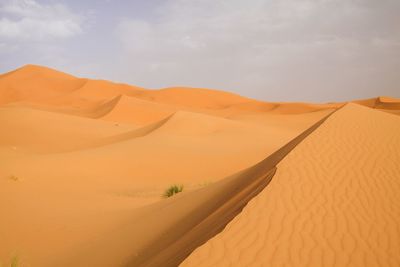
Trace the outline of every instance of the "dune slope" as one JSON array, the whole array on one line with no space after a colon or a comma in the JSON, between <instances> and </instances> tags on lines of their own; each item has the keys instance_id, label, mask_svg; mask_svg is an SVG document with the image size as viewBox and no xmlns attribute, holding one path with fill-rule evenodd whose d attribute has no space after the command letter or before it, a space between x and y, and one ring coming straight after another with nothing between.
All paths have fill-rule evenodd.
<instances>
[{"instance_id":1,"label":"dune slope","mask_svg":"<svg viewBox=\"0 0 400 267\"><path fill-rule=\"evenodd\" d=\"M134 131L136 127L129 125L119 124L74 116L22 107L0 107L0 124L2 127L0 134L0 148L11 148L16 152L21 151L25 152L48 153L60 152L81 149L95 143L103 142L104 138L115 136L125 133Z\"/></svg>"},{"instance_id":2,"label":"dune slope","mask_svg":"<svg viewBox=\"0 0 400 267\"><path fill-rule=\"evenodd\" d=\"M150 212L147 205L156 202L162 207L173 207L160 198L165 188L174 183L185 184L185 192L204 187L204 183L214 183L233 173L249 167L269 155L310 125L313 120L306 119L302 126L284 130L274 125L265 126L196 113L181 111L158 122L136 129L108 122L56 113L12 107L2 108L2 121L7 127L1 136L3 142L0 147L0 211L6 215L0 223L0 261L5 262L16 253L24 263L33 266L71 266L69 259L77 259L72 265L77 267L79 262L97 266L119 266L133 256L135 246L155 241L150 238L143 238L141 243L137 243L137 229L142 236L152 221L156 223L162 222L164 227L171 226L159 218L171 216L158 209ZM210 201L207 196L196 201L205 209L210 209ZM107 244L102 257L98 256L103 244ZM151 217L138 215L137 209L142 210ZM119 240L128 242L110 248L109 244L117 244ZM133 233L132 239L126 239L129 232ZM184 203L194 202L190 196ZM237 214L238 208L234 205L233 214ZM252 190L243 195L251 196ZM237 202L245 203L245 197ZM325 114L319 114L314 120ZM237 185L235 190L242 190ZM85 252L81 259L80 252ZM229 194L224 190L222 195Z\"/></svg>"},{"instance_id":3,"label":"dune slope","mask_svg":"<svg viewBox=\"0 0 400 267\"><path fill-rule=\"evenodd\" d=\"M176 266L195 248L223 229L230 220L239 213L249 200L260 192L269 182L275 171L275 165L283 158L300 142L319 126L326 119L322 119L261 162L252 167L230 176L210 186L152 205L138 212L135 220L130 224L126 223L123 227L116 229L110 234L105 235L97 242L74 256L57 263L58 266L85 266L92 264L99 266L115 266L119 264L123 266ZM99 251L106 251L109 253L98 255ZM112 243L115 249L110 249L108 244Z\"/></svg>"},{"instance_id":4,"label":"dune slope","mask_svg":"<svg viewBox=\"0 0 400 267\"><path fill-rule=\"evenodd\" d=\"M400 188L400 117L367 108L354 104L348 104L333 115L313 133L294 149L277 167L277 172L271 182L259 195L252 199L242 213L229 223L225 230L196 250L180 266L400 266L400 230L399 226L400 216L399 196Z\"/></svg>"},{"instance_id":5,"label":"dune slope","mask_svg":"<svg viewBox=\"0 0 400 267\"><path fill-rule=\"evenodd\" d=\"M176 266L184 260L183 266L266 266L330 266L360 265L362 261L381 266L398 265L398 229L394 221L399 221L398 189L400 99L381 97L352 101L360 105L341 103L316 104L306 103L265 102L218 90L177 87L153 90L108 81L80 78L42 66L28 65L0 76L0 252L0 266L9 264L12 257L18 256L21 266L45 267L94 266ZM162 199L163 192L173 184L184 184L184 192L168 199ZM288 152L287 157L279 164L276 176L268 187L276 166ZM328 120L321 125L323 119L339 109ZM241 211L254 196L248 207Z\"/></svg>"}]
</instances>

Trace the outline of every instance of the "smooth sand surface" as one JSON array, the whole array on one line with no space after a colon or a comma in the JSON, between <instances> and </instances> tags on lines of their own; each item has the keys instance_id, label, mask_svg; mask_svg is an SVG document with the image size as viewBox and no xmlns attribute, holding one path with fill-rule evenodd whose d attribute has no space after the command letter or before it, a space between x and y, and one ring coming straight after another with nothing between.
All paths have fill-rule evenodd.
<instances>
[{"instance_id":1,"label":"smooth sand surface","mask_svg":"<svg viewBox=\"0 0 400 267\"><path fill-rule=\"evenodd\" d=\"M260 250L258 242L265 251L272 247L286 251L291 258L282 255L270 264L294 265L302 253L296 246L303 246L306 255L321 254L342 264L339 254L350 255L370 252L380 263L397 257L384 255L383 248L390 252L398 250L398 240L387 236L399 233L391 231L398 207L390 198L391 208L380 197L381 191L389 195L396 191L397 159L392 155L398 148L394 136L400 135L398 127L399 99L385 97L354 101L360 105L341 103L320 104L264 102L217 90L181 87L152 90L100 80L83 79L41 66L29 65L0 76L0 211L0 263L8 264L15 255L22 266L175 266L187 258L183 265L222 266L228 262L214 260L222 254L230 261L229 255L247 255ZM350 245L334 251L336 239L327 242L330 233L323 224L332 208L337 217L350 227L355 223L369 225L363 221L378 215L382 220L372 221L378 228L365 228L371 235L364 236L363 227L352 229ZM342 184L365 185L357 191L357 195L370 193L375 198L355 199L358 204L350 208L372 210L372 214L357 215L357 222L339 211L353 200L351 188L338 186ZM293 181L297 173L303 175L301 189L313 194L334 184L334 191L329 199L315 198L316 208L305 195L296 196L297 185ZM235 238L229 231L236 222L248 220L253 227L248 234L248 226L238 224L240 237L253 237L260 241L248 240L245 249L237 239L227 253L225 241L217 241L220 237ZM259 217L265 208L266 229L256 223L253 215L246 215L257 200L265 196L274 200L263 208L262 203L254 209ZM313 227L320 222L320 236L302 236L308 228L296 228L298 221L291 217L308 220ZM160 196L172 184L184 184L184 192L167 200ZM282 245L278 248L274 246L291 238L274 231L295 231L301 240L290 241L295 252ZM262 252L257 261L230 266L259 266L269 259L270 252ZM335 161L344 160L356 168L349 172ZM386 179L383 184L368 182L372 174ZM371 252L377 244L370 245L368 237L377 242L382 249ZM333 222L338 235L350 228L341 228ZM216 249L209 256L209 244L214 242ZM284 217L286 207L290 211L287 223ZM330 175L338 176L341 180L329 180ZM265 234L276 236L270 241ZM301 148L311 142L310 149ZM332 204L334 196L341 199ZM304 197L305 206L298 202ZM326 179L326 185L317 182ZM327 121L322 121L336 111Z\"/></svg>"},{"instance_id":2,"label":"smooth sand surface","mask_svg":"<svg viewBox=\"0 0 400 267\"><path fill-rule=\"evenodd\" d=\"M183 262L182 266L400 266L400 260L400 208L399 204L400 180L400 118L392 115L353 104L349 104L335 113L313 133L294 149L277 167L277 171L271 182L259 195L252 199L243 212L230 222L223 231L198 249Z\"/></svg>"}]
</instances>

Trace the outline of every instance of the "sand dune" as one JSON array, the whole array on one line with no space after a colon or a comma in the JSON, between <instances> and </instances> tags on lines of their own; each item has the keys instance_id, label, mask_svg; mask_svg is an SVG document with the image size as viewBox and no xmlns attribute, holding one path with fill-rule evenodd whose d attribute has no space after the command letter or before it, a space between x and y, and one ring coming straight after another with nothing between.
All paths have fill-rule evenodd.
<instances>
[{"instance_id":1,"label":"sand dune","mask_svg":"<svg viewBox=\"0 0 400 267\"><path fill-rule=\"evenodd\" d=\"M63 96L74 91L86 83L86 79L78 79L70 75L47 68L32 65L28 65L9 73L3 74L0 78L0 103L7 103L28 100L39 102L47 102L53 98Z\"/></svg>"},{"instance_id":2,"label":"sand dune","mask_svg":"<svg viewBox=\"0 0 400 267\"><path fill-rule=\"evenodd\" d=\"M390 110L400 110L400 99L391 98L387 97L379 97L377 100L375 107L376 108Z\"/></svg>"},{"instance_id":3,"label":"sand dune","mask_svg":"<svg viewBox=\"0 0 400 267\"><path fill-rule=\"evenodd\" d=\"M317 104L297 103L280 103L282 104L278 104L269 112L279 114L295 114L302 113L313 112L321 110L339 108L341 104Z\"/></svg>"},{"instance_id":4,"label":"sand dune","mask_svg":"<svg viewBox=\"0 0 400 267\"><path fill-rule=\"evenodd\" d=\"M311 132L317 128L321 121L303 133L259 164L224 179L219 182L196 191L187 193L165 201L160 202L141 210L137 210L128 217L121 217L126 221L117 223L117 227L104 232L96 241L86 239L86 245L82 246L69 255L52 259L52 264L59 266L85 266L93 264L97 266L175 266L180 262L196 247L221 230L243 207L251 198L263 189L270 180L275 170L274 166L294 147ZM113 244L112 249L108 244Z\"/></svg>"},{"instance_id":5,"label":"sand dune","mask_svg":"<svg viewBox=\"0 0 400 267\"><path fill-rule=\"evenodd\" d=\"M84 243L97 247L97 239L127 224L138 223L133 212L138 208L161 200L162 191L172 183L183 183L189 191L199 188L205 183L214 183L229 175L254 164L295 136L299 132L293 131L283 131L278 128L248 124L216 117L183 111L158 123L120 133L113 133L103 138L97 136L90 142L76 146L69 142L61 142L57 137L74 141L73 135L69 136L71 131L77 131L75 141L81 141L78 124L83 123L96 132L107 133L101 128L105 122L111 129L120 127L100 120L95 120L39 111L41 118L34 111L26 119L33 127L46 116L55 114L45 126L38 129L42 134L31 136L32 130L19 131L17 126L9 124L10 131L27 133L16 136L19 143L17 151L23 148L32 152L20 154L9 148L16 141L12 138L4 139L6 149L0 149L0 192L1 210L8 216L1 224L2 248L0 257L4 260L11 258L16 250L22 261L35 266L54 266L53 262L84 250ZM65 133L55 125L54 120L66 126ZM138 138L137 131L149 130ZM119 251L126 251L121 247L114 247ZM92 132L82 127L83 133ZM92 120L99 124L89 126ZM55 139L47 141L46 136ZM56 266L70 266L66 263ZM109 260L116 260L111 255ZM74 148L73 152L67 149Z\"/></svg>"},{"instance_id":6,"label":"sand dune","mask_svg":"<svg viewBox=\"0 0 400 267\"><path fill-rule=\"evenodd\" d=\"M13 256L18 256L21 266L100 266L175 266L182 262L183 266L360 266L367 262L372 266L399 266L398 250L400 246L398 224L400 212L396 203L399 190L399 130L400 99L381 97L352 101L357 104L338 103L318 104L304 103L264 102L217 90L177 87L154 90L100 80L80 78L41 66L28 65L0 76L0 213L0 264L8 264ZM184 184L184 192L167 200L160 196L171 184Z\"/></svg>"},{"instance_id":7,"label":"sand dune","mask_svg":"<svg viewBox=\"0 0 400 267\"><path fill-rule=\"evenodd\" d=\"M172 107L143 100L127 96L121 96L110 111L102 117L103 120L119 122L124 122L142 125L158 121L172 114L178 110Z\"/></svg>"},{"instance_id":8,"label":"sand dune","mask_svg":"<svg viewBox=\"0 0 400 267\"><path fill-rule=\"evenodd\" d=\"M136 129L137 128L131 125L118 124L90 119L27 108L17 107L4 107L0 109L0 123L2 127L0 134L0 148L9 148L17 152L60 152L66 150L77 149L88 144L107 137L116 135Z\"/></svg>"},{"instance_id":9,"label":"sand dune","mask_svg":"<svg viewBox=\"0 0 400 267\"><path fill-rule=\"evenodd\" d=\"M106 100L121 95L128 95L133 96L143 91L145 89L138 87L124 84L120 84L107 81L103 80L87 80L81 87L73 92L74 96L90 100Z\"/></svg>"},{"instance_id":10,"label":"sand dune","mask_svg":"<svg viewBox=\"0 0 400 267\"><path fill-rule=\"evenodd\" d=\"M399 254L394 251L400 251L400 233L399 228L400 208L397 204L399 196L400 158L400 118L353 104L349 104L334 114L318 129L296 148L277 166L278 170L268 187L252 200L242 213L229 224L224 231L198 249L186 259L182 266L398 266L400 262Z\"/></svg>"},{"instance_id":11,"label":"sand dune","mask_svg":"<svg viewBox=\"0 0 400 267\"><path fill-rule=\"evenodd\" d=\"M179 87L156 90L146 90L136 86L114 83L102 80L94 80L79 78L48 68L34 65L27 65L23 67L0 76L0 104L20 102L28 103L36 108L44 108L48 110L69 112L75 115L97 117L89 114L95 113L96 108L104 107L104 104L121 97L121 101L118 101L117 110L104 118L111 120L138 121L143 124L161 119L160 111L164 116L166 112L181 110L204 113L224 117L233 117L237 115L262 113L281 114L296 114L338 108L345 103L316 104L302 103L275 103L258 101L230 93L208 89ZM394 98L381 97L362 100L357 100L353 102L375 108L397 110L399 101ZM142 114L139 118L131 119L125 114L135 114L140 113L149 114L150 119L143 119L147 116Z\"/></svg>"},{"instance_id":12,"label":"sand dune","mask_svg":"<svg viewBox=\"0 0 400 267\"><path fill-rule=\"evenodd\" d=\"M221 109L233 104L249 101L247 98L231 93L209 89L195 88L175 87L177 88L167 88L155 91L150 91L143 93L141 97L156 102L158 102L180 107L200 108L207 109Z\"/></svg>"}]
</instances>

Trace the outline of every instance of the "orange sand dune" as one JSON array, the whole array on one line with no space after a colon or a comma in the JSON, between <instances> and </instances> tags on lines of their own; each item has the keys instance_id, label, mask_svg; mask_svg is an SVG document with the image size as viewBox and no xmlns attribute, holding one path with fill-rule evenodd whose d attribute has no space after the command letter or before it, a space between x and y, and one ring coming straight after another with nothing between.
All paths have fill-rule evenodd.
<instances>
[{"instance_id":1,"label":"orange sand dune","mask_svg":"<svg viewBox=\"0 0 400 267\"><path fill-rule=\"evenodd\" d=\"M169 104L176 106L194 108L215 109L219 109L224 108L230 105L243 102L248 101L248 99L244 97L231 93L220 91L207 89L195 88L190 88L178 87L174 88L168 88L154 91L150 91L145 93L142 92L142 97L151 101Z\"/></svg>"},{"instance_id":2,"label":"orange sand dune","mask_svg":"<svg viewBox=\"0 0 400 267\"><path fill-rule=\"evenodd\" d=\"M174 183L183 183L188 190L198 189L203 184L217 181L228 175L252 165L274 151L301 131L325 115L304 121L303 126L294 130L280 129L279 127L245 123L204 114L181 111L163 120L136 130L119 124L48 112L32 110L27 113L23 108L7 107L3 121L7 122L8 132L4 132L3 142L0 148L0 209L7 215L7 219L1 222L0 233L2 237L0 256L3 262L12 257L17 251L22 261L37 266L53 266L51 263L54 258L65 257L70 253L77 253L82 250L81 244L89 241L94 237L99 237L127 220L132 212L139 207L161 200L160 196L165 188ZM31 218L28 225L26 217ZM137 131L142 133L139 137Z\"/></svg>"},{"instance_id":3,"label":"orange sand dune","mask_svg":"<svg viewBox=\"0 0 400 267\"><path fill-rule=\"evenodd\" d=\"M291 266L361 266L363 260L377 266L399 266L398 214L397 197L399 193L399 120L400 108L398 99L385 97L353 101L360 104L333 103L325 104L264 102L217 90L178 87L154 90L100 80L83 79L41 66L28 65L0 76L0 213L0 264L9 264L14 255L18 257L20 266L46 267L91 266L175 266L184 261L182 266ZM184 192L167 200L160 197L171 184L184 184Z\"/></svg>"},{"instance_id":4,"label":"orange sand dune","mask_svg":"<svg viewBox=\"0 0 400 267\"><path fill-rule=\"evenodd\" d=\"M371 98L369 99L365 99L355 100L351 101L354 103L368 107L373 108L375 107L376 103L378 100L378 98Z\"/></svg>"},{"instance_id":5,"label":"orange sand dune","mask_svg":"<svg viewBox=\"0 0 400 267\"><path fill-rule=\"evenodd\" d=\"M295 149L277 167L277 172L269 186L253 199L240 215L230 222L224 231L199 248L185 260L182 266L400 266L400 232L399 228L400 214L399 198L400 186L399 180L400 174L400 118L353 104L349 104L337 112Z\"/></svg>"},{"instance_id":6,"label":"orange sand dune","mask_svg":"<svg viewBox=\"0 0 400 267\"><path fill-rule=\"evenodd\" d=\"M379 97L375 106L375 108L390 110L400 110L400 99L391 98L387 97Z\"/></svg>"},{"instance_id":7,"label":"orange sand dune","mask_svg":"<svg viewBox=\"0 0 400 267\"><path fill-rule=\"evenodd\" d=\"M239 212L249 199L262 189L269 180L275 164L311 131L315 129L317 125L312 128L256 166L199 191L182 195L183 197L157 203L144 209L128 211L134 207L136 195L127 193L116 195L109 187L112 183L115 191L118 181L102 181L96 177L97 184L80 179L78 184L71 183L70 178L62 179L58 178L55 182L37 177L34 184L29 183L29 179L22 175L26 181L17 188L12 184L7 185L17 196L36 194L51 187L53 191L47 193L41 199L31 199L28 206L21 204L3 207L9 213L9 223L20 230L12 235L3 232L6 242L20 244L20 249L26 247L25 254L30 263L42 266L108 266L123 265L138 266L145 263L151 266L160 266L159 261L182 250L179 246L163 252L163 248L171 246L161 246L157 240L161 238L162 242L176 242L180 235L201 221L202 225L200 232L206 234L191 233L186 237L193 250L195 244L211 234L207 225L218 223L222 227ZM45 211L54 206L65 208L70 203L75 208L68 212L57 212L57 219L48 220ZM33 211L36 215L31 226L17 220L24 214L30 214ZM172 262L164 266L173 266L182 260L182 255L187 255L190 249L185 252L171 258ZM40 226L45 227L47 235L33 232L31 228ZM208 216L229 199L229 204L215 215ZM103 222L94 227L89 223L99 219ZM158 129L162 129L170 121L175 124L173 116ZM172 226L174 230L166 237L164 233ZM51 243L52 251L47 251L47 245ZM62 233L56 230L63 226ZM126 185L118 187L127 190ZM47 166L54 166L54 164L43 164ZM63 160L64 165L70 161ZM114 244L110 251L110 243ZM45 177L52 177L49 175L41 175ZM65 242L66 235L69 242ZM163 219L160 224L160 215ZM184 245L188 250L190 246ZM31 238L25 237L29 234Z\"/></svg>"},{"instance_id":8,"label":"orange sand dune","mask_svg":"<svg viewBox=\"0 0 400 267\"><path fill-rule=\"evenodd\" d=\"M4 107L0 109L0 123L2 127L0 134L0 148L8 148L20 153L29 151L34 152L60 152L66 150L76 149L89 143L136 129L134 126L114 123L78 117L21 107Z\"/></svg>"},{"instance_id":9,"label":"orange sand dune","mask_svg":"<svg viewBox=\"0 0 400 267\"><path fill-rule=\"evenodd\" d=\"M147 102L152 102L171 109L177 109L190 111L210 113L220 116L227 116L232 114L232 110L257 111L275 110L274 113L286 113L307 112L329 108L330 106L321 105L299 104L278 104L261 102L230 93L215 90L195 88L184 88L180 87L157 90L145 90L141 88L122 84L118 84L100 80L93 80L77 78L70 75L47 68L34 65L27 65L19 69L0 76L0 103L24 102L35 103L46 107L53 106L57 108L66 107L85 110L87 108L122 95L143 100Z\"/></svg>"},{"instance_id":10,"label":"orange sand dune","mask_svg":"<svg viewBox=\"0 0 400 267\"><path fill-rule=\"evenodd\" d=\"M32 65L28 65L14 71L4 74L0 76L0 104L19 101L23 101L27 100L41 102L46 102L53 98L63 96L72 92L82 86L86 81L86 79L78 79L70 75L47 68L43 67L37 67Z\"/></svg>"},{"instance_id":11,"label":"orange sand dune","mask_svg":"<svg viewBox=\"0 0 400 267\"><path fill-rule=\"evenodd\" d=\"M264 113L269 112L279 114L291 114L304 113L335 108L339 108L344 103L319 104L297 103L271 103L254 100L230 93L208 89L176 87L157 90L145 90L139 87L99 80L93 80L78 78L49 68L33 65L27 65L19 69L0 76L0 103L7 103L24 102L39 108L53 109L58 112L62 111L77 115L96 117L92 114L104 114L108 112L95 112L96 107L104 109L104 104L120 96L126 96L130 98L122 97L121 103L116 106L124 111L115 112L103 118L114 121L120 117L122 121L146 123L153 122L161 117L158 114L168 111L182 110L205 113L217 116L230 117L246 113ZM378 100L383 98L373 98L375 99L359 100L354 102L372 107L394 109L399 109L395 98L388 102ZM127 118L126 114L133 113L137 114L141 109L145 109L140 116L134 119ZM139 102L134 105L125 104L125 102L135 102ZM128 111L125 109L133 109Z\"/></svg>"},{"instance_id":12,"label":"orange sand dune","mask_svg":"<svg viewBox=\"0 0 400 267\"><path fill-rule=\"evenodd\" d=\"M144 89L139 87L122 84L115 83L103 80L87 80L81 87L73 92L72 95L85 99L92 100L106 100L121 95L125 95L134 96L141 93Z\"/></svg>"},{"instance_id":13,"label":"orange sand dune","mask_svg":"<svg viewBox=\"0 0 400 267\"><path fill-rule=\"evenodd\" d=\"M329 109L338 108L342 105L338 104L317 104L297 103L282 103L280 104L279 104L271 110L271 113L284 114L293 114L311 112L316 112L314 111Z\"/></svg>"},{"instance_id":14,"label":"orange sand dune","mask_svg":"<svg viewBox=\"0 0 400 267\"><path fill-rule=\"evenodd\" d=\"M52 101L41 102L31 101L24 101L12 102L1 106L8 107L18 107L35 109L40 110L60 113L83 117L92 118L99 118L104 116L112 111L118 102L121 96L114 97L108 100L98 101L96 102L84 100L79 98L71 98L70 95L63 96L63 100L59 99L52 99Z\"/></svg>"},{"instance_id":15,"label":"orange sand dune","mask_svg":"<svg viewBox=\"0 0 400 267\"><path fill-rule=\"evenodd\" d=\"M103 120L119 122L125 122L135 124L143 125L157 121L170 115L177 111L178 109L173 107L144 100L132 97L126 96L120 96L118 100L108 113L101 117Z\"/></svg>"}]
</instances>

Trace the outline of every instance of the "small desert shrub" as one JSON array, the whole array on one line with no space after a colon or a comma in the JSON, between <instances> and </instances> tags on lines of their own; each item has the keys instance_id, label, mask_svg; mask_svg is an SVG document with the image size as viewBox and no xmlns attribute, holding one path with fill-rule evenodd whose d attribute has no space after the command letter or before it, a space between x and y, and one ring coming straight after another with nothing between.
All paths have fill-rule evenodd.
<instances>
[{"instance_id":1,"label":"small desert shrub","mask_svg":"<svg viewBox=\"0 0 400 267\"><path fill-rule=\"evenodd\" d=\"M10 267L18 267L18 263L19 261L17 256L14 256L11 260ZM8 266L2 265L0 262L0 267L6 267Z\"/></svg>"},{"instance_id":2,"label":"small desert shrub","mask_svg":"<svg viewBox=\"0 0 400 267\"><path fill-rule=\"evenodd\" d=\"M12 174L9 178L9 179L14 181L18 181L19 179L17 176L13 175Z\"/></svg>"},{"instance_id":3,"label":"small desert shrub","mask_svg":"<svg viewBox=\"0 0 400 267\"><path fill-rule=\"evenodd\" d=\"M205 187L210 185L214 183L211 181L204 181L206 182L199 183L198 186L201 187Z\"/></svg>"},{"instance_id":4,"label":"small desert shrub","mask_svg":"<svg viewBox=\"0 0 400 267\"><path fill-rule=\"evenodd\" d=\"M14 258L13 256L11 263L11 267L17 267L18 265L18 263L19 261L17 256L15 256Z\"/></svg>"},{"instance_id":5,"label":"small desert shrub","mask_svg":"<svg viewBox=\"0 0 400 267\"><path fill-rule=\"evenodd\" d=\"M164 192L163 197L167 198L172 196L178 193L183 191L183 185L173 185L171 186Z\"/></svg>"}]
</instances>

